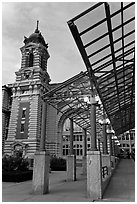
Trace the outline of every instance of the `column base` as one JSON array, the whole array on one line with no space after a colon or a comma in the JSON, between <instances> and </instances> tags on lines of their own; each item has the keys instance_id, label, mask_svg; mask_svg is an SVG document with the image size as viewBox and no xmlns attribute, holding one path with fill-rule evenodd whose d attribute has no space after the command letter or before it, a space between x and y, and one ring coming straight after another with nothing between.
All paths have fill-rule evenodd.
<instances>
[{"instance_id":1,"label":"column base","mask_svg":"<svg viewBox=\"0 0 137 204\"><path fill-rule=\"evenodd\" d=\"M76 181L76 156L74 155L68 155L67 158L67 181Z\"/></svg>"},{"instance_id":2,"label":"column base","mask_svg":"<svg viewBox=\"0 0 137 204\"><path fill-rule=\"evenodd\" d=\"M49 154L45 151L40 151L36 152L34 156L34 161L33 174L32 189L34 194L45 194L49 192L49 174L50 162L50 158Z\"/></svg>"},{"instance_id":3,"label":"column base","mask_svg":"<svg viewBox=\"0 0 137 204\"><path fill-rule=\"evenodd\" d=\"M108 168L108 174L111 174L111 158L109 154L102 154L102 167L105 166L109 167Z\"/></svg>"},{"instance_id":4,"label":"column base","mask_svg":"<svg viewBox=\"0 0 137 204\"><path fill-rule=\"evenodd\" d=\"M102 167L101 162L101 152L99 151L88 151L87 156L87 195L91 200L92 201L99 199L103 198L102 197L102 170L101 165Z\"/></svg>"}]
</instances>

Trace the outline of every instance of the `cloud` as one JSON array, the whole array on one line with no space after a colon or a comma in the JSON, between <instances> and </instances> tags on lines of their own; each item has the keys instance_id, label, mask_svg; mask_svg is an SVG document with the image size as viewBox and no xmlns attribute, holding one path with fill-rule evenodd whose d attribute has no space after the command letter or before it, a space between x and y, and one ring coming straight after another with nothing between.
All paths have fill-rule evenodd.
<instances>
[{"instance_id":1,"label":"cloud","mask_svg":"<svg viewBox=\"0 0 137 204\"><path fill-rule=\"evenodd\" d=\"M67 25L67 21L76 15L88 8L92 3L81 3L47 2L18 2L4 2L2 5L2 23L3 27L2 31L3 51L2 63L3 67L2 71L3 75L2 77L3 83L10 83L15 82L15 76L14 72L17 71L17 65L20 69L21 58L20 49L23 45L23 39L24 35L28 37L32 33L34 32L36 25L36 20L40 20L39 28L42 34L49 45L49 50L51 57L49 61L49 69L48 69L51 74L51 78L55 81L61 81L66 78L68 78L74 74L81 71L81 67L83 64L78 51L75 44ZM11 77L6 77L9 72Z\"/></svg>"}]
</instances>

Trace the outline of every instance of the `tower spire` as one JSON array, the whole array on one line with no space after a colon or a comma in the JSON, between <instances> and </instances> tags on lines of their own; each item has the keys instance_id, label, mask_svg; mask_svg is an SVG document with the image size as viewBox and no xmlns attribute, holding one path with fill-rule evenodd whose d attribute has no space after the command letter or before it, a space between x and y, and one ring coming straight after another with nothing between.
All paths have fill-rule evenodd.
<instances>
[{"instance_id":1,"label":"tower spire","mask_svg":"<svg viewBox=\"0 0 137 204\"><path fill-rule=\"evenodd\" d=\"M37 30L38 28L39 20L37 20Z\"/></svg>"},{"instance_id":2,"label":"tower spire","mask_svg":"<svg viewBox=\"0 0 137 204\"><path fill-rule=\"evenodd\" d=\"M37 20L37 23L35 33L38 33L39 32L38 28L39 22L39 20Z\"/></svg>"}]
</instances>

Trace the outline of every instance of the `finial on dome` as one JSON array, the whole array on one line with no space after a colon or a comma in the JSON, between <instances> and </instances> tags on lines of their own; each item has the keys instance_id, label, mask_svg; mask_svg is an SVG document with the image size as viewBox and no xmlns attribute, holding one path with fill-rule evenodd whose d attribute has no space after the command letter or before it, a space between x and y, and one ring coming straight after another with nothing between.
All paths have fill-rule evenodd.
<instances>
[{"instance_id":1,"label":"finial on dome","mask_svg":"<svg viewBox=\"0 0 137 204\"><path fill-rule=\"evenodd\" d=\"M37 20L37 30L38 28L39 20Z\"/></svg>"},{"instance_id":2,"label":"finial on dome","mask_svg":"<svg viewBox=\"0 0 137 204\"><path fill-rule=\"evenodd\" d=\"M39 32L38 28L39 22L37 19L37 24L36 28L35 33L38 33Z\"/></svg>"}]
</instances>

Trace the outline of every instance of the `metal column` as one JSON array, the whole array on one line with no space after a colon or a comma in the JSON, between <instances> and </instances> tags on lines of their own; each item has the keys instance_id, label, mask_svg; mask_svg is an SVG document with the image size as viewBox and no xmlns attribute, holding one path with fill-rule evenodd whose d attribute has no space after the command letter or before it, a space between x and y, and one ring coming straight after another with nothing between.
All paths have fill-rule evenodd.
<instances>
[{"instance_id":1,"label":"metal column","mask_svg":"<svg viewBox=\"0 0 137 204\"><path fill-rule=\"evenodd\" d=\"M107 125L106 121L106 117L104 109L103 112L103 154L108 154L107 140L106 126Z\"/></svg>"},{"instance_id":2,"label":"metal column","mask_svg":"<svg viewBox=\"0 0 137 204\"><path fill-rule=\"evenodd\" d=\"M70 122L70 155L73 155L74 154L73 145L73 139L74 141L73 136L73 119L71 117Z\"/></svg>"},{"instance_id":3,"label":"metal column","mask_svg":"<svg viewBox=\"0 0 137 204\"><path fill-rule=\"evenodd\" d=\"M46 121L47 109L47 105L45 101L43 101L42 112L42 123L41 132L40 147L40 151L45 150L45 143L46 129Z\"/></svg>"},{"instance_id":4,"label":"metal column","mask_svg":"<svg viewBox=\"0 0 137 204\"><path fill-rule=\"evenodd\" d=\"M83 156L86 156L87 154L87 133L86 129L83 129L83 133L84 141L84 152Z\"/></svg>"}]
</instances>

